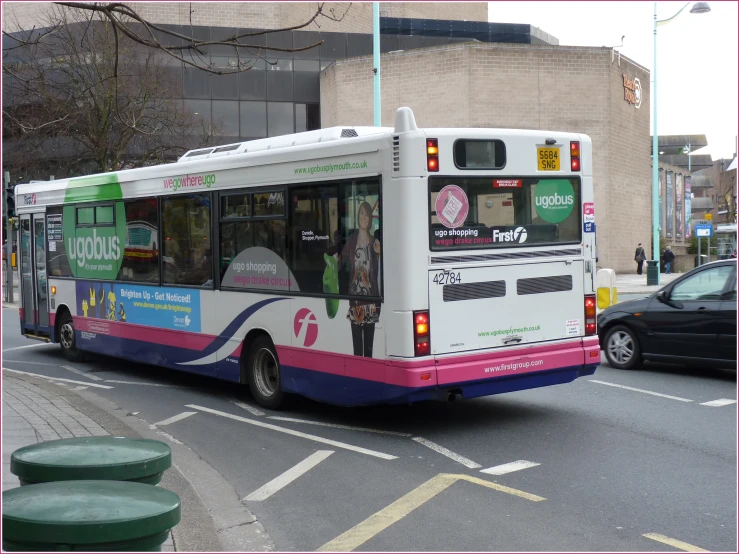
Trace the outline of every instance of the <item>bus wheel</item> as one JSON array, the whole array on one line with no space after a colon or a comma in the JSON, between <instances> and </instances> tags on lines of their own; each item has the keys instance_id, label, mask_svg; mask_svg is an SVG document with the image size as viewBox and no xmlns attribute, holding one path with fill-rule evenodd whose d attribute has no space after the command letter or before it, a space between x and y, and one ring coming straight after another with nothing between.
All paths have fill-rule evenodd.
<instances>
[{"instance_id":1,"label":"bus wheel","mask_svg":"<svg viewBox=\"0 0 739 554\"><path fill-rule=\"evenodd\" d=\"M249 388L255 400L262 406L269 409L278 409L284 399L284 394L281 389L281 382L279 362L272 342L267 336L261 335L254 340L249 351L248 372Z\"/></svg>"},{"instance_id":2,"label":"bus wheel","mask_svg":"<svg viewBox=\"0 0 739 554\"><path fill-rule=\"evenodd\" d=\"M622 325L618 325L611 329L606 336L605 343L605 349L606 356L611 366L620 369L632 369L635 365L641 361L641 349L637 338L631 329Z\"/></svg>"},{"instance_id":3,"label":"bus wheel","mask_svg":"<svg viewBox=\"0 0 739 554\"><path fill-rule=\"evenodd\" d=\"M80 351L76 346L76 342L73 321L71 316L69 313L65 313L62 317L59 328L59 340L64 356L69 360L75 362L80 362L84 360L84 352Z\"/></svg>"}]
</instances>

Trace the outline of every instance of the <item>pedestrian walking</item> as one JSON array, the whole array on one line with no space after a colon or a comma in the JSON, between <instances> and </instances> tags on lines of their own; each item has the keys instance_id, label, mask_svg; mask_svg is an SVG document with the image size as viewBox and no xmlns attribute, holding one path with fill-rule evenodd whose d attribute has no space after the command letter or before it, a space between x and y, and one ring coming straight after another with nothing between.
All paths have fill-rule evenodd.
<instances>
[{"instance_id":1,"label":"pedestrian walking","mask_svg":"<svg viewBox=\"0 0 739 554\"><path fill-rule=\"evenodd\" d=\"M635 253L634 261L636 261L637 265L637 274L642 276L642 270L644 261L646 260L646 256L643 248L642 243L638 243Z\"/></svg>"},{"instance_id":2,"label":"pedestrian walking","mask_svg":"<svg viewBox=\"0 0 739 554\"><path fill-rule=\"evenodd\" d=\"M665 273L670 275L671 271L671 265L675 259L675 255L671 250L671 246L668 245L663 255L663 259L665 266Z\"/></svg>"}]
</instances>

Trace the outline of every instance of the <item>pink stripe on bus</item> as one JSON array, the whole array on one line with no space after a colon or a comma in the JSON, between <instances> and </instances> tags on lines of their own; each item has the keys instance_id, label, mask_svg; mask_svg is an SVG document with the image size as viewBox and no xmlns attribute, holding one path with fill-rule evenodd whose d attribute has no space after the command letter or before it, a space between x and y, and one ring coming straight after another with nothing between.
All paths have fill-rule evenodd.
<instances>
[{"instance_id":1,"label":"pink stripe on bus","mask_svg":"<svg viewBox=\"0 0 739 554\"><path fill-rule=\"evenodd\" d=\"M200 351L205 349L217 337L199 333L195 333L151 327L141 325L94 318L73 317L76 330L157 344L173 346Z\"/></svg>"}]
</instances>

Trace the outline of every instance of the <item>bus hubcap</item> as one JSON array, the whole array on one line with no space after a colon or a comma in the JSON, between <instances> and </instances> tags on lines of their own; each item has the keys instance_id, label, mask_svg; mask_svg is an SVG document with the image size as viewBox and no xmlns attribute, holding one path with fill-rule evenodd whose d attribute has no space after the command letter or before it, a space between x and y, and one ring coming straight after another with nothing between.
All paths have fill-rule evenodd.
<instances>
[{"instance_id":1,"label":"bus hubcap","mask_svg":"<svg viewBox=\"0 0 739 554\"><path fill-rule=\"evenodd\" d=\"M68 349L72 348L74 343L74 331L73 327L70 323L66 323L61 327L60 340L61 344L63 348Z\"/></svg>"},{"instance_id":2,"label":"bus hubcap","mask_svg":"<svg viewBox=\"0 0 739 554\"><path fill-rule=\"evenodd\" d=\"M273 354L269 349L263 348L258 351L254 359L254 368L255 382L260 393L267 397L272 396L276 391L279 384L279 367Z\"/></svg>"},{"instance_id":3,"label":"bus hubcap","mask_svg":"<svg viewBox=\"0 0 739 554\"><path fill-rule=\"evenodd\" d=\"M628 363L632 358L634 350L634 344L630 335L622 331L617 331L611 335L608 346L608 351L614 360L620 364Z\"/></svg>"}]
</instances>

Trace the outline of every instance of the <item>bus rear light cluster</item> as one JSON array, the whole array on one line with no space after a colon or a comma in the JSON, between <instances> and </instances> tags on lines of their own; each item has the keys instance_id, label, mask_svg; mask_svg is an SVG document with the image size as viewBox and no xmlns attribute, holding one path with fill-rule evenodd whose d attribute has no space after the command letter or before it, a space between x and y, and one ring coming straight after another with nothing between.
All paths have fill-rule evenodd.
<instances>
[{"instance_id":1,"label":"bus rear light cluster","mask_svg":"<svg viewBox=\"0 0 739 554\"><path fill-rule=\"evenodd\" d=\"M413 312L414 340L414 350L415 356L424 356L430 354L430 332L429 315L428 311Z\"/></svg>"},{"instance_id":2,"label":"bus rear light cluster","mask_svg":"<svg viewBox=\"0 0 739 554\"><path fill-rule=\"evenodd\" d=\"M597 331L596 318L596 299L594 295L592 296L584 296L585 318L585 336L595 335Z\"/></svg>"},{"instance_id":3,"label":"bus rear light cluster","mask_svg":"<svg viewBox=\"0 0 739 554\"><path fill-rule=\"evenodd\" d=\"M439 172L439 160L438 139L427 139L427 167L429 172Z\"/></svg>"},{"instance_id":4,"label":"bus rear light cluster","mask_svg":"<svg viewBox=\"0 0 739 554\"><path fill-rule=\"evenodd\" d=\"M581 167L580 160L580 145L579 141L572 141L570 144L571 171L575 172L580 171Z\"/></svg>"}]
</instances>

